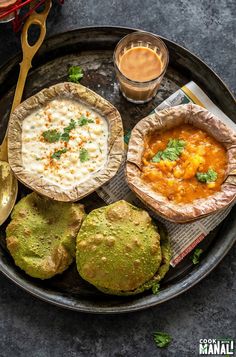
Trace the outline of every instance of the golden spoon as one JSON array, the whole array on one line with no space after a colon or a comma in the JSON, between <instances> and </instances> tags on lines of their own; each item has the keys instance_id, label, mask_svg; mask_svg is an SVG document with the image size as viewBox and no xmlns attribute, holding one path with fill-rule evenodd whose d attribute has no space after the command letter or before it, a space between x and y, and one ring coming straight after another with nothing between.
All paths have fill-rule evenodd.
<instances>
[{"instance_id":1,"label":"golden spoon","mask_svg":"<svg viewBox=\"0 0 236 357\"><path fill-rule=\"evenodd\" d=\"M31 67L31 61L41 45L46 35L46 19L51 7L51 0L46 0L44 9L41 13L33 12L27 20L23 28L21 36L21 42L23 55L23 59L20 65L20 71L13 102L11 112L20 104L28 72ZM7 146L8 146L7 131L6 132L5 137L0 147L0 225L2 225L8 217L14 206L16 200L18 189L18 183L8 163L8 159ZM38 25L40 29L40 34L36 42L31 46L28 42L28 30L32 24Z\"/></svg>"}]
</instances>

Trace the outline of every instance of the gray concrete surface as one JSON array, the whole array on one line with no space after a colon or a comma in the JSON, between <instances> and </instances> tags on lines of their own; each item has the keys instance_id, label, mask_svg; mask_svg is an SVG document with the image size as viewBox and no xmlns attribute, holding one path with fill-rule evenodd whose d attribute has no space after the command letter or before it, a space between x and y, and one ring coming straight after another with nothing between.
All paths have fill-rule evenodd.
<instances>
[{"instance_id":1,"label":"gray concrete surface","mask_svg":"<svg viewBox=\"0 0 236 357\"><path fill-rule=\"evenodd\" d=\"M59 357L63 356L102 357L174 356L179 357L198 356L198 344L200 338L217 338L228 337L235 338L236 325L235 302L236 285L235 281L236 265L235 258L236 248L234 247L217 268L199 284L181 296L158 307L137 313L118 316L94 316L62 310L35 299L9 281L4 276L0 275L0 357ZM235 1L225 0L181 0L177 1L163 0L126 0L80 1L66 0L62 9L54 8L50 15L48 23L48 35L82 26L93 25L118 25L135 27L154 32L177 42L195 53L208 63L220 76L234 93L236 92L235 72L236 28L235 24L236 12ZM0 65L20 50L19 38L13 34L9 25L0 25ZM152 333L157 330L168 332L173 338L172 344L165 350L158 349L153 342Z\"/></svg>"}]
</instances>

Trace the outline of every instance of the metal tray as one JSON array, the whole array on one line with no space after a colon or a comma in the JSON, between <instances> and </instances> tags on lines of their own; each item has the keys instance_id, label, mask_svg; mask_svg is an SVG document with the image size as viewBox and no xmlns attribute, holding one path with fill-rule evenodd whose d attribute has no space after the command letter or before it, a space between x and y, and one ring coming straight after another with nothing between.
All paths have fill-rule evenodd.
<instances>
[{"instance_id":1,"label":"metal tray","mask_svg":"<svg viewBox=\"0 0 236 357\"><path fill-rule=\"evenodd\" d=\"M131 129L137 121L149 113L161 102L180 87L189 81L194 80L207 94L230 118L236 122L236 115L234 98L221 80L207 65L194 55L182 47L166 39L163 39L168 47L170 54L170 63L166 75L156 98L146 105L135 105L127 102L120 94L115 77L112 59L112 53L117 42L124 36L134 29L113 27L92 27L84 28L61 34L47 39L35 59L27 81L24 98L31 96L43 88L67 79L67 69L72 65L78 64L82 66L85 74L82 83L103 96L114 104L122 115L125 130ZM120 297L104 295L82 280L77 273L75 264L62 274L46 281L42 281L31 278L22 271L16 267L5 246L5 228L9 221L0 228L0 271L19 286L35 296L56 305L74 310L95 313L118 313L136 311L162 303L182 293L197 283L213 270L233 245L236 239L236 223L235 216L236 210L235 206L225 221L206 237L202 244L204 251L201 263L197 266L193 266L189 256L175 268L170 270L163 282L161 292L157 295L147 292L131 297ZM20 55L11 60L0 69L0 141L5 131L14 90L17 79L20 59ZM105 204L95 193L83 200L87 211ZM20 185L18 200L29 191Z\"/></svg>"}]
</instances>

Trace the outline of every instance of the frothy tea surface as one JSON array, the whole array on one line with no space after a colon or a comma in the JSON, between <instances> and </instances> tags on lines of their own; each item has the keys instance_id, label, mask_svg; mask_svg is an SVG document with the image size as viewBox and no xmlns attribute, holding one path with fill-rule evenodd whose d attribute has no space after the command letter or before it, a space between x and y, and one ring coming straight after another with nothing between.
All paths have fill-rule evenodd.
<instances>
[{"instance_id":1,"label":"frothy tea surface","mask_svg":"<svg viewBox=\"0 0 236 357\"><path fill-rule=\"evenodd\" d=\"M156 78L161 74L162 70L162 63L160 58L155 51L149 48L145 47L133 47L125 52L122 56L120 60L119 67L120 70L128 79L140 82L144 82L149 81Z\"/></svg>"}]
</instances>

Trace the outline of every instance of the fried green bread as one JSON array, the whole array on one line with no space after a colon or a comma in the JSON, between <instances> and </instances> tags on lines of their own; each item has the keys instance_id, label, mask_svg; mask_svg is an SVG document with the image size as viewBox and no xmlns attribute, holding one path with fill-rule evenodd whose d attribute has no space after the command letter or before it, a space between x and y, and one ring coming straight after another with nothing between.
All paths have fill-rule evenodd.
<instances>
[{"instance_id":1,"label":"fried green bread","mask_svg":"<svg viewBox=\"0 0 236 357\"><path fill-rule=\"evenodd\" d=\"M77 237L77 247L76 258L78 271L82 278L92 284L105 293L117 295L127 295L139 293L147 289L151 288L153 284L161 279L169 268L170 254L169 243L166 235L163 234L162 243L158 229L147 212L132 205L125 201L119 201L115 203L95 210L90 213L84 221Z\"/></svg>"},{"instance_id":2,"label":"fried green bread","mask_svg":"<svg viewBox=\"0 0 236 357\"><path fill-rule=\"evenodd\" d=\"M152 288L154 284L158 283L163 279L165 275L168 271L170 266L171 254L170 244L169 241L166 229L162 226L158 226L158 230L160 235L161 250L162 258L161 263L158 269L153 277L135 290L124 292L126 291L114 292L114 291L110 289L106 289L97 286L98 289L107 294L124 296L133 295L140 293L141 293L146 290L148 290Z\"/></svg>"},{"instance_id":3,"label":"fried green bread","mask_svg":"<svg viewBox=\"0 0 236 357\"><path fill-rule=\"evenodd\" d=\"M29 275L36 278L47 279L66 270L75 257L76 237L85 216L83 206L79 204L59 202L54 201L41 197L35 193L31 193L18 202L13 211L11 217L12 219L6 230L7 238L7 246L16 264Z\"/></svg>"}]
</instances>

